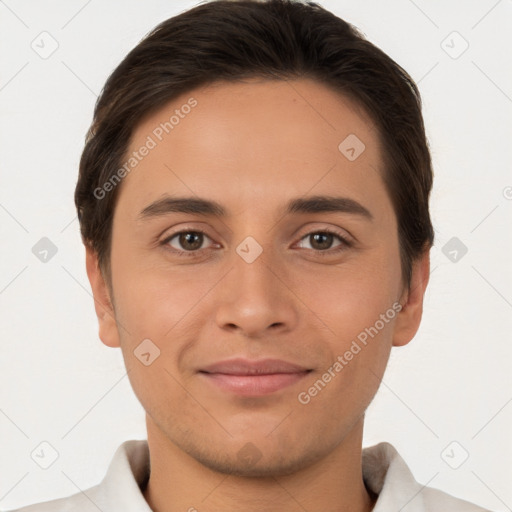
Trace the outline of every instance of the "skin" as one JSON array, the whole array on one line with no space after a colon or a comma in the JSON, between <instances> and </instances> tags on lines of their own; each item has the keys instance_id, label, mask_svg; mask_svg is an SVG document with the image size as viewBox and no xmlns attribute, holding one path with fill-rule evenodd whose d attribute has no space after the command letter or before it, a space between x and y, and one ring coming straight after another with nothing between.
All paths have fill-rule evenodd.
<instances>
[{"instance_id":1,"label":"skin","mask_svg":"<svg viewBox=\"0 0 512 512\"><path fill-rule=\"evenodd\" d=\"M377 390L392 347L409 343L419 327L429 272L429 251L414 263L410 291L402 283L396 218L382 179L382 150L374 124L353 102L309 78L289 82L252 79L236 83L218 83L186 93L140 123L132 137L129 152L138 149L154 129L192 96L199 104L123 179L114 216L111 255L112 293L99 269L96 253L87 248L87 270L95 300L100 339L109 347L121 347L133 389L145 409L152 470L144 496L153 510L160 512L195 509L199 511L370 511L376 501L363 484L361 459L364 413ZM252 359L279 358L313 370L297 383L262 397L240 397L210 384L197 372L201 367L236 356ZM296 396L311 387L349 348L359 333L372 325L399 300L402 310L307 404L300 403ZM225 217L174 212L141 221L139 214L146 206L165 195L197 197L217 201L228 211ZM370 211L374 220L344 212L282 214L289 199L316 195L336 195L354 199ZM207 235L192 257L179 257L174 251L188 252L178 236L163 244L172 234L201 230ZM337 148L350 133L365 143L365 151L351 162ZM254 262L248 264L235 250L250 235L264 250ZM148 337L160 350L160 356L146 367L133 352ZM353 242L345 247L335 235L318 245L312 234L331 229ZM256 457L243 458L238 454L248 442Z\"/></svg>"}]
</instances>

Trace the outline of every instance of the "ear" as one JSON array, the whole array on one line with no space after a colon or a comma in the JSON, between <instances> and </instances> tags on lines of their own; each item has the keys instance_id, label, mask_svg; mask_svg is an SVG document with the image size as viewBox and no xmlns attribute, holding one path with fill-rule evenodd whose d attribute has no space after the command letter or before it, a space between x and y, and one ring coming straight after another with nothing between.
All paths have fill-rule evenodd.
<instances>
[{"instance_id":1,"label":"ear","mask_svg":"<svg viewBox=\"0 0 512 512\"><path fill-rule=\"evenodd\" d=\"M111 299L109 290L100 269L97 254L92 248L86 246L86 268L94 299L94 305L99 324L99 337L104 344L110 347L120 347L118 328L115 318L115 314Z\"/></svg>"},{"instance_id":2,"label":"ear","mask_svg":"<svg viewBox=\"0 0 512 512\"><path fill-rule=\"evenodd\" d=\"M400 300L402 307L396 319L393 337L393 346L403 346L413 339L420 325L423 309L423 299L429 279L430 271L430 251L426 250L422 256L413 263L410 290L405 290Z\"/></svg>"}]
</instances>

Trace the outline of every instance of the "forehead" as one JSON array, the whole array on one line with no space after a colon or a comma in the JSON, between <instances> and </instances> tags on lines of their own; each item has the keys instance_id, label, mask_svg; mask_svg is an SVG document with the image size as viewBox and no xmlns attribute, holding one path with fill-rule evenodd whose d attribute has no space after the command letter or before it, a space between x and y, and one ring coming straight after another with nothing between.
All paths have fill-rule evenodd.
<instances>
[{"instance_id":1,"label":"forehead","mask_svg":"<svg viewBox=\"0 0 512 512\"><path fill-rule=\"evenodd\" d=\"M128 196L131 204L141 205L163 193L171 193L221 198L247 204L263 204L272 197L278 202L286 198L311 193L332 193L334 189L351 194L354 199L364 200L365 196L383 192L381 150L378 132L370 119L357 104L330 88L310 79L289 81L279 80L248 79L242 82L217 82L181 95L141 122L134 131L125 159L138 152L137 160L124 179L121 197Z\"/></svg>"}]
</instances>

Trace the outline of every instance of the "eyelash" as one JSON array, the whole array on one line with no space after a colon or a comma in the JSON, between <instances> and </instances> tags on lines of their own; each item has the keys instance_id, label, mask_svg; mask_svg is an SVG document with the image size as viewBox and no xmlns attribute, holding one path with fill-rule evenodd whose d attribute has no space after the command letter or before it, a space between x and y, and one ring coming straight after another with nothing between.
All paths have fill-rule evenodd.
<instances>
[{"instance_id":1,"label":"eyelash","mask_svg":"<svg viewBox=\"0 0 512 512\"><path fill-rule=\"evenodd\" d=\"M306 250L311 250L323 257L327 256L331 256L345 250L353 245L349 240L336 231L328 228L325 229L312 231L301 237L300 241L301 241L310 236L316 234L329 234L335 236L342 243L333 249L320 250L308 249ZM187 229L172 234L164 239L161 243L162 246L167 246L172 239L181 234L188 233L196 233L204 235L205 237L210 238L205 232L199 229ZM171 248L169 250L175 255L179 257L196 257L201 249L193 251L181 251Z\"/></svg>"}]
</instances>

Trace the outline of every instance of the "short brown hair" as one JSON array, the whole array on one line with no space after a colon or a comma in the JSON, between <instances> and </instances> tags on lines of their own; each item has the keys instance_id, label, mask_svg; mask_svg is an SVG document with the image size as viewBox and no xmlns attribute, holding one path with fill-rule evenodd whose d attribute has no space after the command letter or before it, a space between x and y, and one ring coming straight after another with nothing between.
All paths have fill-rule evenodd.
<instances>
[{"instance_id":1,"label":"short brown hair","mask_svg":"<svg viewBox=\"0 0 512 512\"><path fill-rule=\"evenodd\" d=\"M384 181L397 218L403 281L409 288L413 261L433 246L434 234L429 212L429 199L433 178L431 159L422 116L420 94L411 77L391 58L365 38L356 28L315 3L289 0L215 0L197 6L159 24L129 53L109 77L96 103L93 120L81 158L75 199L83 242L97 252L100 268L110 284L110 254L113 214L120 186L115 187L100 200L94 192L111 178L120 167L134 131L141 120L184 92L218 81L232 81L255 77L285 80L311 78L334 89L356 101L370 116L378 129L384 150Z\"/></svg>"}]
</instances>

